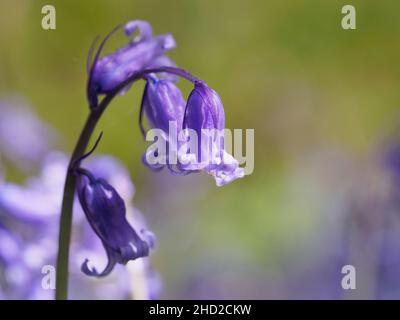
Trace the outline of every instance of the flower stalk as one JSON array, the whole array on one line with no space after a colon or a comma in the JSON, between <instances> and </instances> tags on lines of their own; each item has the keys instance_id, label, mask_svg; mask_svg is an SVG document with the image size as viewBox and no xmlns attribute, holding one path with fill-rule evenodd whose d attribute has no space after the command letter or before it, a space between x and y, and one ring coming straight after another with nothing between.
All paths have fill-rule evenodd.
<instances>
[{"instance_id":1,"label":"flower stalk","mask_svg":"<svg viewBox=\"0 0 400 320\"><path fill-rule=\"evenodd\" d=\"M69 250L71 237L72 215L73 205L76 186L76 178L73 172L72 167L76 165L75 160L80 158L83 156L93 132L105 108L105 105L92 109L84 126L73 153L68 168L64 189L59 230L59 243L57 260L56 279L56 300L64 300L68 298L68 274Z\"/></svg>"},{"instance_id":2,"label":"flower stalk","mask_svg":"<svg viewBox=\"0 0 400 320\"><path fill-rule=\"evenodd\" d=\"M179 68L169 67L160 67L143 70L134 73L128 78L120 83L117 87L107 94L97 106L90 108L90 112L72 154L69 164L64 187L61 214L59 228L59 235L58 252L56 270L56 287L55 298L58 300L64 300L68 299L68 287L69 253L73 212L73 205L76 186L76 177L73 170L80 166L80 160L83 156L96 126L104 111L116 95L127 86L151 73L157 73L164 72L177 75L192 82L198 81L195 77L186 71Z\"/></svg>"}]
</instances>

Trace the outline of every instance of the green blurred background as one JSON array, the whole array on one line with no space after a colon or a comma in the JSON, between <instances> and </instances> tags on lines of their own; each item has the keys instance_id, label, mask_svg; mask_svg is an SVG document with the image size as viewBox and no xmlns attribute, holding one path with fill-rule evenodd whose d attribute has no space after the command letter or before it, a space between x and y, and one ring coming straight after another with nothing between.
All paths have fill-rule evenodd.
<instances>
[{"instance_id":1,"label":"green blurred background","mask_svg":"<svg viewBox=\"0 0 400 320\"><path fill-rule=\"evenodd\" d=\"M400 73L400 3L395 1L352 0L346 1L293 0L289 1L175 0L170 1L94 0L11 1L0 0L0 95L19 94L26 98L41 117L60 132L60 148L68 152L72 149L88 112L85 97L86 74L85 65L89 46L96 35L104 35L116 25L135 19L149 20L156 34L171 32L177 41L177 49L169 54L177 64L203 79L220 94L225 106L227 128L255 128L255 169L253 174L222 188L216 188L211 178L203 174L180 178L150 172L141 164L140 157L146 146L141 137L137 122L143 84L136 84L129 93L116 99L97 128L106 132L98 151L118 156L130 170L137 189L135 205L143 211L151 228L158 236L158 249L153 253L155 268L161 273L164 283L163 297L172 298L198 297L249 298L280 297L286 295L279 291L283 268L292 258L308 250L311 243L319 243L321 230L330 228L325 216L320 214L341 189L341 182L335 172L343 173L328 153L326 169L315 169L307 158L324 150L333 150L359 160L393 129L398 112ZM57 12L57 29L46 31L41 28L41 7L46 4L55 5ZM341 29L341 7L346 4L355 5L357 12L357 30ZM123 35L117 35L107 46L108 53L125 42ZM21 175L8 164L11 179L22 180ZM204 280L214 282L212 286L203 285ZM186 95L190 87L182 82ZM334 189L327 185L333 179Z\"/></svg>"}]
</instances>

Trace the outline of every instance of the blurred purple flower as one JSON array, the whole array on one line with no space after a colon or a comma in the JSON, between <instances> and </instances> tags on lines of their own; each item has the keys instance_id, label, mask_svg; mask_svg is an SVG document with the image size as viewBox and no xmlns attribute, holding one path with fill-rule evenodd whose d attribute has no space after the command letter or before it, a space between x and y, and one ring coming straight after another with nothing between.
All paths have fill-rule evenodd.
<instances>
[{"instance_id":1,"label":"blurred purple flower","mask_svg":"<svg viewBox=\"0 0 400 320\"><path fill-rule=\"evenodd\" d=\"M0 158L3 157L24 170L39 166L44 157L50 150L55 141L55 132L47 125L40 120L32 111L26 102L21 98L12 98L0 101Z\"/></svg>"},{"instance_id":2,"label":"blurred purple flower","mask_svg":"<svg viewBox=\"0 0 400 320\"><path fill-rule=\"evenodd\" d=\"M392 141L390 141L384 146L381 154L384 154L381 158L383 163L384 169L386 169L391 179L394 186L395 191L395 195L400 201L400 196L398 196L400 193L400 145L397 140L392 138Z\"/></svg>"},{"instance_id":3,"label":"blurred purple flower","mask_svg":"<svg viewBox=\"0 0 400 320\"><path fill-rule=\"evenodd\" d=\"M42 171L40 177L29 177L24 185L20 185L9 182L0 185L0 210L12 214L13 217L19 219L20 221L42 223L46 224L50 221L56 220L59 214L62 188L64 182L66 169L68 163L66 157L60 153L55 152L49 154L44 161Z\"/></svg>"}]
</instances>

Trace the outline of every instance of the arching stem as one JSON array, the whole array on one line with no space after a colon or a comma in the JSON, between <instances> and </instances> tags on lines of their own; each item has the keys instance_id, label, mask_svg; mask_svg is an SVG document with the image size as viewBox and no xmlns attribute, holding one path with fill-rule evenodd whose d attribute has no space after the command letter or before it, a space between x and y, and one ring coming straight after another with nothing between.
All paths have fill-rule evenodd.
<instances>
[{"instance_id":1,"label":"arching stem","mask_svg":"<svg viewBox=\"0 0 400 320\"><path fill-rule=\"evenodd\" d=\"M69 257L69 253L73 212L73 205L76 186L76 178L74 171L83 157L91 137L98 122L106 108L120 91L127 86L151 73L159 73L164 72L174 74L184 78L192 82L198 81L198 79L183 69L171 67L160 67L140 71L132 75L104 97L100 104L92 108L83 128L71 157L69 164L64 187L62 206L59 228L59 241L56 272L56 288L55 299L62 300L68 299Z\"/></svg>"}]
</instances>

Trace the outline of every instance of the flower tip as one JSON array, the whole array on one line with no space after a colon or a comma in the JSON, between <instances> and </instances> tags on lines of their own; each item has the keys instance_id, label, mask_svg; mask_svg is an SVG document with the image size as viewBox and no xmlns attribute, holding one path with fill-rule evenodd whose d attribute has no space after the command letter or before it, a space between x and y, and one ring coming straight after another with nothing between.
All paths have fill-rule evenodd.
<instances>
[{"instance_id":1,"label":"flower tip","mask_svg":"<svg viewBox=\"0 0 400 320\"><path fill-rule=\"evenodd\" d=\"M143 39L148 39L152 37L152 28L149 22L148 22L144 20L134 20L130 21L125 24L124 31L126 36L130 36L138 30L140 33L139 37L135 40L139 41Z\"/></svg>"},{"instance_id":2,"label":"flower tip","mask_svg":"<svg viewBox=\"0 0 400 320\"><path fill-rule=\"evenodd\" d=\"M238 167L230 173L220 172L214 175L214 178L217 186L220 187L228 184L239 178L243 178L245 174L243 168Z\"/></svg>"},{"instance_id":3,"label":"flower tip","mask_svg":"<svg viewBox=\"0 0 400 320\"><path fill-rule=\"evenodd\" d=\"M163 39L162 47L166 50L170 50L176 48L176 42L172 34L169 33L168 35L167 33Z\"/></svg>"},{"instance_id":4,"label":"flower tip","mask_svg":"<svg viewBox=\"0 0 400 320\"><path fill-rule=\"evenodd\" d=\"M98 275L98 273L95 267L89 268L88 263L89 265L89 260L87 259L85 259L81 266L81 271L85 274L89 276L94 276Z\"/></svg>"},{"instance_id":5,"label":"flower tip","mask_svg":"<svg viewBox=\"0 0 400 320\"><path fill-rule=\"evenodd\" d=\"M85 259L81 266L81 270L85 275L95 277L104 277L111 273L116 263L114 260L109 260L107 265L103 271L99 273L95 267L89 268L89 260L87 259Z\"/></svg>"},{"instance_id":6,"label":"flower tip","mask_svg":"<svg viewBox=\"0 0 400 320\"><path fill-rule=\"evenodd\" d=\"M144 241L146 242L150 249L154 249L157 239L155 234L151 231L146 229L142 229L141 231L141 235L142 235Z\"/></svg>"}]
</instances>

